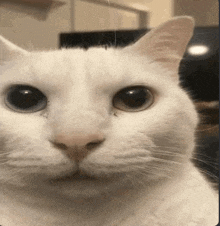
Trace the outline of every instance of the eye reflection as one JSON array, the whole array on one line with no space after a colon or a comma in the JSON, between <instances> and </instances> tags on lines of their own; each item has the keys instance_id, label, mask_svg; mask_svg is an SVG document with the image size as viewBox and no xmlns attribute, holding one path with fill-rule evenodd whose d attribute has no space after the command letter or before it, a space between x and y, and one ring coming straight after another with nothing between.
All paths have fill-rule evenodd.
<instances>
[{"instance_id":1,"label":"eye reflection","mask_svg":"<svg viewBox=\"0 0 220 226\"><path fill-rule=\"evenodd\" d=\"M10 87L7 93L6 92L5 102L6 106L12 110L17 112L24 113L31 113L39 111L45 108L47 104L47 99L45 95L39 90L38 89L31 86L25 85L16 85L11 87Z\"/></svg>"},{"instance_id":2,"label":"eye reflection","mask_svg":"<svg viewBox=\"0 0 220 226\"><path fill-rule=\"evenodd\" d=\"M142 86L134 86L132 87L128 87L121 90L117 93L116 94L113 99L113 106L118 109L124 111L130 112L135 111L140 111L144 110L150 106L153 102L153 96L151 92L146 87Z\"/></svg>"}]
</instances>

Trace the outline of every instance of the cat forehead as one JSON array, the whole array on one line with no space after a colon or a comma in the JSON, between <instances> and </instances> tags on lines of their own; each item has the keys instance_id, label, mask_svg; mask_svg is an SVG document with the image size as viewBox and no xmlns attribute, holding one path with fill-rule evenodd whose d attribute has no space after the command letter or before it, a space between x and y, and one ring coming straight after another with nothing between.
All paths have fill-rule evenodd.
<instances>
[{"instance_id":1,"label":"cat forehead","mask_svg":"<svg viewBox=\"0 0 220 226\"><path fill-rule=\"evenodd\" d=\"M119 84L128 85L132 83L148 80L155 80L155 74L161 74L161 71L156 67L146 57L142 58L123 53L123 51L116 49L92 48L86 51L82 49L66 49L55 51L30 53L30 55L23 58L23 60L18 64L19 70L17 77L19 79L23 79L28 82L29 80L34 83L43 81L43 84L52 86L63 83L73 85L71 84L90 83L101 85L103 84L114 85ZM140 65L145 65L145 68L144 68Z\"/></svg>"}]
</instances>

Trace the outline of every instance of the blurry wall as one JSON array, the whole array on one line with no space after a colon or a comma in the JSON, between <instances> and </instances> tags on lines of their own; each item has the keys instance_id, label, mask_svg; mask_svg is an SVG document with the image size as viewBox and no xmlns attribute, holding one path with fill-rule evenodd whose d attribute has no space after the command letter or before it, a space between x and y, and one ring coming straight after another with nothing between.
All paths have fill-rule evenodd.
<instances>
[{"instance_id":1,"label":"blurry wall","mask_svg":"<svg viewBox=\"0 0 220 226\"><path fill-rule=\"evenodd\" d=\"M164 22L172 18L173 16L173 1L175 0L110 0L110 2L112 1L121 2L121 3L129 5L138 9L140 9L147 10L149 13L149 27L155 27Z\"/></svg>"},{"instance_id":2,"label":"blurry wall","mask_svg":"<svg viewBox=\"0 0 220 226\"><path fill-rule=\"evenodd\" d=\"M17 0L10 0L4 1L0 0L0 34L11 41L24 48L29 50L34 49L44 49L57 48L59 43L58 34L61 32L70 30L70 0L62 0L63 4L60 2L55 3L46 5L22 3L21 1Z\"/></svg>"},{"instance_id":3,"label":"blurry wall","mask_svg":"<svg viewBox=\"0 0 220 226\"><path fill-rule=\"evenodd\" d=\"M219 4L218 0L174 0L173 8L174 10L174 16L187 15L193 16L195 18L196 26L218 26L219 24Z\"/></svg>"},{"instance_id":4,"label":"blurry wall","mask_svg":"<svg viewBox=\"0 0 220 226\"><path fill-rule=\"evenodd\" d=\"M95 2L99 1L108 3L109 7L89 2L85 0L55 0L46 6L34 5L33 2L38 2L35 0L25 0L33 3L24 3L20 0L0 0L0 34L22 47L26 49L51 49L58 48L59 44L59 33L63 32L103 30L126 29L136 29L140 28L137 13L122 10L111 7L112 3L120 4L149 12L147 23L147 27L155 27L174 16L181 15L190 15L196 18L196 26L209 26L218 25L218 0L90 0ZM42 2L47 2L47 0L38 0Z\"/></svg>"},{"instance_id":5,"label":"blurry wall","mask_svg":"<svg viewBox=\"0 0 220 226\"><path fill-rule=\"evenodd\" d=\"M219 0L110 0L113 1L119 1L125 4L129 4L130 5L138 8L142 8L148 10L150 14L150 18L149 23L150 27L155 27L174 16L186 15L193 16L196 21L196 26L217 26L219 23Z\"/></svg>"},{"instance_id":6,"label":"blurry wall","mask_svg":"<svg viewBox=\"0 0 220 226\"><path fill-rule=\"evenodd\" d=\"M98 1L94 1L94 3L80 0L74 0L73 12L74 16L73 27L74 31L98 31L103 30L126 29L139 29L138 18L138 13L133 12L112 7L112 0L109 0L109 4L106 0L107 5L101 5ZM116 3L120 3L120 1L115 1Z\"/></svg>"}]
</instances>

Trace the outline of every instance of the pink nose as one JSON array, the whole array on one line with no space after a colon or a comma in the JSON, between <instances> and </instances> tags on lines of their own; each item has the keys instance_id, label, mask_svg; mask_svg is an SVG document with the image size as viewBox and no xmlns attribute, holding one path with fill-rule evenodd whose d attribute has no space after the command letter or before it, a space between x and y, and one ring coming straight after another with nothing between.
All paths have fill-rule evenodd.
<instances>
[{"instance_id":1,"label":"pink nose","mask_svg":"<svg viewBox=\"0 0 220 226\"><path fill-rule=\"evenodd\" d=\"M97 143L101 143L104 139L104 136L101 134L96 133L98 134L93 133L95 134L74 134L68 135L64 134L60 134L56 136L55 141L57 143L64 144L67 148L70 147L76 147L87 148L89 145Z\"/></svg>"},{"instance_id":2,"label":"pink nose","mask_svg":"<svg viewBox=\"0 0 220 226\"><path fill-rule=\"evenodd\" d=\"M90 152L102 144L105 139L103 135L98 133L80 134L79 133L75 134L62 134L64 133L56 135L56 136L53 142L54 146L64 151L70 159L74 159L78 162L80 161L87 156L89 152Z\"/></svg>"}]
</instances>

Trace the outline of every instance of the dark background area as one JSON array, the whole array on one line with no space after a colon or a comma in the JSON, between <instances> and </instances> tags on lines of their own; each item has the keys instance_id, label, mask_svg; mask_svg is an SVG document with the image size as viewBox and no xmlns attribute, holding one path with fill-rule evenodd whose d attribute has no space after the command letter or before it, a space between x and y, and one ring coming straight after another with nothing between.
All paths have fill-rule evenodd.
<instances>
[{"instance_id":1,"label":"dark background area","mask_svg":"<svg viewBox=\"0 0 220 226\"><path fill-rule=\"evenodd\" d=\"M187 47L188 48L194 45L205 45L210 49L206 54L194 56L190 54L186 51L180 65L179 70L181 86L188 91L195 103L202 120L198 128L197 134L198 138L198 146L193 159L194 164L201 169L204 174L213 184L217 190L218 184L219 171L218 162L219 150L218 121L219 109L218 105L213 105L213 101L219 101L219 27L195 27L194 34ZM143 29L139 30L104 31L98 32L86 32L64 33L60 34L60 48L68 48L79 47L87 49L90 47L99 46L103 46L104 48L108 48L112 46L119 47L124 47L136 41L146 33L150 31L149 29Z\"/></svg>"}]
</instances>

